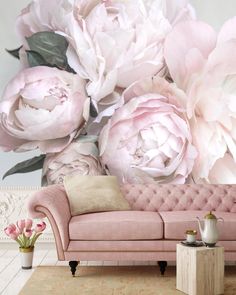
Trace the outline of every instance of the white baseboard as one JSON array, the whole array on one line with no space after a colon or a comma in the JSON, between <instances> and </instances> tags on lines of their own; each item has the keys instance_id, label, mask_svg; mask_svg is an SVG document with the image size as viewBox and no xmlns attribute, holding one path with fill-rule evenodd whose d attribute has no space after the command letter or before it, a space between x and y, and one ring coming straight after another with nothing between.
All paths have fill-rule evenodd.
<instances>
[{"instance_id":1,"label":"white baseboard","mask_svg":"<svg viewBox=\"0 0 236 295\"><path fill-rule=\"evenodd\" d=\"M0 242L1 244L5 243L10 244L15 242L10 240L4 233L4 229L7 225L11 223L15 223L17 220L27 218L28 214L26 204L29 198L32 194L40 189L40 187L17 187L11 186L13 187L0 187ZM54 243L54 239L52 231L49 222L46 221L47 227L43 235L39 238L38 243Z\"/></svg>"}]
</instances>

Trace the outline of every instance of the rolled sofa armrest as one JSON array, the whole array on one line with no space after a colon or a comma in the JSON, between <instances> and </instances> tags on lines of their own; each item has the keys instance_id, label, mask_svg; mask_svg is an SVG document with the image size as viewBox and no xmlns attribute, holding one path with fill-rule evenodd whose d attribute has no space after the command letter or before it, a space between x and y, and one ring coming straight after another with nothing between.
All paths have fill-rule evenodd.
<instances>
[{"instance_id":1,"label":"rolled sofa armrest","mask_svg":"<svg viewBox=\"0 0 236 295\"><path fill-rule=\"evenodd\" d=\"M64 251L67 249L69 242L69 223L71 216L70 208L68 199L63 185L50 185L50 186L43 188L32 195L29 200L28 205L28 210L30 217L35 218L42 218L47 217L51 225L54 235L56 242L58 252Z\"/></svg>"}]
</instances>

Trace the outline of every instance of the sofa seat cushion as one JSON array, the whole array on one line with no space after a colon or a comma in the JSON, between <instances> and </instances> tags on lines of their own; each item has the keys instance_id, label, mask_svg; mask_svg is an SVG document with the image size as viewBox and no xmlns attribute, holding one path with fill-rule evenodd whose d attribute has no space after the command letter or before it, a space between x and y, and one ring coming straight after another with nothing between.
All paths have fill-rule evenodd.
<instances>
[{"instance_id":1,"label":"sofa seat cushion","mask_svg":"<svg viewBox=\"0 0 236 295\"><path fill-rule=\"evenodd\" d=\"M194 229L198 231L197 239L201 239L198 224L196 220L197 215L202 221L204 217L209 211L170 211L168 212L159 212L163 220L164 224L164 239L176 240L180 239L181 240L185 239L185 233L187 229ZM213 213L217 218L222 217L224 220L224 222L220 221L219 220L217 224L219 232L219 240L224 241L230 241L236 240L236 213L220 212L213 212Z\"/></svg>"},{"instance_id":2,"label":"sofa seat cushion","mask_svg":"<svg viewBox=\"0 0 236 295\"><path fill-rule=\"evenodd\" d=\"M76 216L72 217L72 218L69 224L69 230L70 240L117 240L146 240L163 239L163 224L162 220L157 212L133 211L113 211L111 212L107 212L93 213Z\"/></svg>"}]
</instances>

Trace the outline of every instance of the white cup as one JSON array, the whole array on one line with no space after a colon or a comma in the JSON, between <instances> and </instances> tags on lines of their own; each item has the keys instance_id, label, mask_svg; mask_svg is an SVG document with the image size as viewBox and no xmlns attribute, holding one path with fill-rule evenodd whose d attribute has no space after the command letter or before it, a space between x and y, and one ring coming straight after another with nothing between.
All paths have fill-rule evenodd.
<instances>
[{"instance_id":1,"label":"white cup","mask_svg":"<svg viewBox=\"0 0 236 295\"><path fill-rule=\"evenodd\" d=\"M196 242L196 238L197 232L196 230L187 230L186 233L186 241L189 243L194 243Z\"/></svg>"}]
</instances>

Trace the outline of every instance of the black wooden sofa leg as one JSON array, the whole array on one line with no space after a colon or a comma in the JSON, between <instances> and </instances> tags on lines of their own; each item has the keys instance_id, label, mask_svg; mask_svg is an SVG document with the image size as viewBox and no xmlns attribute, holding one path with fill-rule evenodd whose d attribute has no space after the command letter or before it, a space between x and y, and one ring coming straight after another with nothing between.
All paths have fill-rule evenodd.
<instances>
[{"instance_id":1,"label":"black wooden sofa leg","mask_svg":"<svg viewBox=\"0 0 236 295\"><path fill-rule=\"evenodd\" d=\"M160 269L161 275L164 275L167 265L167 261L158 261L158 264Z\"/></svg>"},{"instance_id":2,"label":"black wooden sofa leg","mask_svg":"<svg viewBox=\"0 0 236 295\"><path fill-rule=\"evenodd\" d=\"M69 261L69 265L71 270L72 275L75 276L76 269L79 263L78 261Z\"/></svg>"}]
</instances>

